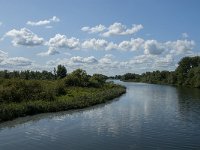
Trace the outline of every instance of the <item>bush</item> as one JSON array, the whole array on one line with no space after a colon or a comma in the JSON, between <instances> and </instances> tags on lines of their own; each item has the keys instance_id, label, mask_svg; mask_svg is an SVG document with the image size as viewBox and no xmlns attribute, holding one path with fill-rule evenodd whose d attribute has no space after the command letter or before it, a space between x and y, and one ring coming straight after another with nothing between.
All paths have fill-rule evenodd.
<instances>
[{"instance_id":1,"label":"bush","mask_svg":"<svg viewBox=\"0 0 200 150\"><path fill-rule=\"evenodd\" d=\"M45 100L50 101L55 100L56 96L58 96L66 94L65 86L63 82L64 81L56 81L52 82L48 81L28 80L21 80L11 79L3 82L3 83L0 87L0 102L7 102L5 103L12 102L18 102L36 100Z\"/></svg>"}]
</instances>

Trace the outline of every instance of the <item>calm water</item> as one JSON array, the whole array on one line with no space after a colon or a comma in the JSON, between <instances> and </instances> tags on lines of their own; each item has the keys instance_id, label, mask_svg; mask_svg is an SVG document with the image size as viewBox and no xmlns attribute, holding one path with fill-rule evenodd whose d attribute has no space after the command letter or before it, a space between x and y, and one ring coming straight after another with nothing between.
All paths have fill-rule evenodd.
<instances>
[{"instance_id":1,"label":"calm water","mask_svg":"<svg viewBox=\"0 0 200 150\"><path fill-rule=\"evenodd\" d=\"M17 119L16 120L0 124L0 150L67 150L116 150L139 149L191 149L200 149L200 90L196 89L177 88L169 86L145 84L139 83L125 83L119 82L127 87L127 93L111 102L93 107L81 110L39 115Z\"/></svg>"}]
</instances>

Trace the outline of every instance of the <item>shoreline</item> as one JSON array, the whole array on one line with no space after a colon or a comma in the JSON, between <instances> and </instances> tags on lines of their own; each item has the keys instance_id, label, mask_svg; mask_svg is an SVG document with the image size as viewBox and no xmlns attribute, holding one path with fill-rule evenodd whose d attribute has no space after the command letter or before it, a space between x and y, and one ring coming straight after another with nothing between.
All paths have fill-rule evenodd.
<instances>
[{"instance_id":1,"label":"shoreline","mask_svg":"<svg viewBox=\"0 0 200 150\"><path fill-rule=\"evenodd\" d=\"M70 89L72 94L73 93L77 93L69 96L68 94L59 97L58 96L56 100L52 101L46 101L42 100L32 101L17 103L12 103L2 104L0 107L0 123L16 119L16 118L30 116L38 114L46 113L50 113L64 111L74 110L81 109L96 105L105 103L119 97L123 94L126 93L126 88L120 85L113 84L113 86L112 87L92 88L88 88L74 87Z\"/></svg>"}]
</instances>

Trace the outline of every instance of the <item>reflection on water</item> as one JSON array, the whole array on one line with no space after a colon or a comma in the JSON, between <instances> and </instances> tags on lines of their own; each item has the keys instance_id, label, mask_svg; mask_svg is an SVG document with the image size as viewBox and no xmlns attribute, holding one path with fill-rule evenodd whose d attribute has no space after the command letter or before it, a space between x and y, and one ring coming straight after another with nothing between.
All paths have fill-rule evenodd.
<instances>
[{"instance_id":1,"label":"reflection on water","mask_svg":"<svg viewBox=\"0 0 200 150\"><path fill-rule=\"evenodd\" d=\"M179 110L181 114L182 118L183 119L195 125L199 126L200 114L200 90L198 89L179 88L178 88L177 87L177 91L179 106Z\"/></svg>"},{"instance_id":2,"label":"reflection on water","mask_svg":"<svg viewBox=\"0 0 200 150\"><path fill-rule=\"evenodd\" d=\"M138 83L125 83L117 81L117 82L126 86L128 92L115 101L81 110L72 111L49 114L45 114L22 118L12 121L0 124L0 149L4 150L11 149L46 149L50 150L59 149L73 149L78 150L87 149L100 149L114 149L118 150L125 149L198 149L200 145L199 141L200 137L200 94L199 89L190 89L178 88L167 86Z\"/></svg>"}]
</instances>

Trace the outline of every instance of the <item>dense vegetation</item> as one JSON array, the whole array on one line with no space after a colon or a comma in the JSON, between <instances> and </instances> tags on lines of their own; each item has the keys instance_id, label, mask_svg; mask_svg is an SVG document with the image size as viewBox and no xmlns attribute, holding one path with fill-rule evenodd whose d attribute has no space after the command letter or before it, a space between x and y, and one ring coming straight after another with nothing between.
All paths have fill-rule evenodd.
<instances>
[{"instance_id":1,"label":"dense vegetation","mask_svg":"<svg viewBox=\"0 0 200 150\"><path fill-rule=\"evenodd\" d=\"M178 66L175 71L159 71L147 72L140 75L138 74L131 73L127 73L121 76L120 75L116 76L115 77L115 78L120 79L124 81L143 82L147 83L162 84L167 84L181 86L186 86L191 87L200 88L200 56L196 56L194 57L184 57L178 64Z\"/></svg>"},{"instance_id":2,"label":"dense vegetation","mask_svg":"<svg viewBox=\"0 0 200 150\"><path fill-rule=\"evenodd\" d=\"M56 70L55 68L53 73L45 71L41 72L27 71L20 71L22 72L15 71L11 72L5 71L1 71L0 80L0 122L23 116L46 112L52 112L64 110L74 109L81 108L105 102L119 96L125 92L125 88L119 85L114 84L110 82L106 82L107 77L101 74L95 74L92 76L88 75L84 70L78 69L67 75L67 71L65 67L61 65L59 65Z\"/></svg>"},{"instance_id":3,"label":"dense vegetation","mask_svg":"<svg viewBox=\"0 0 200 150\"><path fill-rule=\"evenodd\" d=\"M7 79L15 78L16 80L16 78L21 79L32 80L30 79L39 80L53 80L66 77L67 73L67 72L66 68L62 65L57 65L57 71L55 67L53 73L51 72L49 72L45 70L41 71L43 72L35 71L26 70L24 71L15 71L9 72L8 70L0 71L0 78Z\"/></svg>"}]
</instances>

